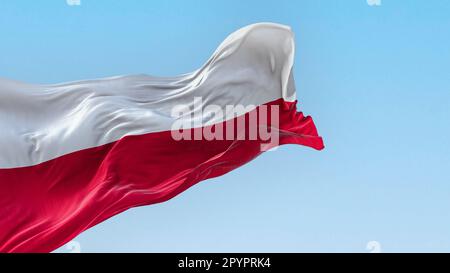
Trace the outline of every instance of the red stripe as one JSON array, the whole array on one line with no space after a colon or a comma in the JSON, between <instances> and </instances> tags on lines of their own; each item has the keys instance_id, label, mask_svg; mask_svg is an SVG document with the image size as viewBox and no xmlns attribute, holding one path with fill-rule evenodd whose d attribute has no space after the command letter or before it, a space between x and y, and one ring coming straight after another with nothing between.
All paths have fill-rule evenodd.
<instances>
[{"instance_id":1,"label":"red stripe","mask_svg":"<svg viewBox=\"0 0 450 273\"><path fill-rule=\"evenodd\" d=\"M174 141L171 135L171 131L124 137L116 142L98 147L75 152L35 166L11 169L0 169L0 252L49 252L63 245L87 229L115 215L133 207L163 202L174 197L200 181L222 175L240 166L253 159L261 153L261 140L218 141L192 140ZM323 149L322 139L318 135L312 119L296 112L296 103L277 100L267 105L280 105L280 144L299 144L318 149ZM255 111L261 111L259 106Z\"/></svg>"}]
</instances>

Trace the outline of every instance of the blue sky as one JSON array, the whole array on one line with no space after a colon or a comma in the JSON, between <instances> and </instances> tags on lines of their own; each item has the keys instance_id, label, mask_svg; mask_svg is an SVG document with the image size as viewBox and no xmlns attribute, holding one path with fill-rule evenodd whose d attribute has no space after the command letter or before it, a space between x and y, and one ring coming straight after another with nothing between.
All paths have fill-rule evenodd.
<instances>
[{"instance_id":1,"label":"blue sky","mask_svg":"<svg viewBox=\"0 0 450 273\"><path fill-rule=\"evenodd\" d=\"M5 0L0 2L0 77L36 83L52 83L125 74L145 73L160 76L176 75L194 70L201 66L225 37L236 29L251 23L267 21L290 25L296 34L297 50L295 73L300 109L313 116L320 133L325 138L326 150L319 152L296 146L287 146L265 154L247 165L225 176L203 182L169 202L131 210L95 227L76 238L84 252L368 252L366 246L369 241L378 241L383 252L450 252L450 0L410 1L382 0L380 6L369 6L365 0L335 1L331 0L207 1L81 0L81 6L68 6L65 0L30 1L26 0Z\"/></svg>"}]
</instances>

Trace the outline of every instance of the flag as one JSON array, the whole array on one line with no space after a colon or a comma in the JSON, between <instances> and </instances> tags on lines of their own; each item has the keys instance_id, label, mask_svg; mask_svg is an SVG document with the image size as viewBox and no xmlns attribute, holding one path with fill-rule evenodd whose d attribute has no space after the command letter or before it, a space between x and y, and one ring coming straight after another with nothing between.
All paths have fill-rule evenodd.
<instances>
[{"instance_id":1,"label":"flag","mask_svg":"<svg viewBox=\"0 0 450 273\"><path fill-rule=\"evenodd\" d=\"M293 34L289 27L277 24L261 23L242 28L225 39L205 65L191 73L175 77L161 78L144 75L124 76L51 85L28 84L4 79L0 79L0 252L50 252L63 245L84 231L127 209L167 201L201 181L222 175L248 162L269 149L286 144L299 144L321 150L323 145L312 119L297 111L295 86L293 77L294 47Z\"/></svg>"}]
</instances>

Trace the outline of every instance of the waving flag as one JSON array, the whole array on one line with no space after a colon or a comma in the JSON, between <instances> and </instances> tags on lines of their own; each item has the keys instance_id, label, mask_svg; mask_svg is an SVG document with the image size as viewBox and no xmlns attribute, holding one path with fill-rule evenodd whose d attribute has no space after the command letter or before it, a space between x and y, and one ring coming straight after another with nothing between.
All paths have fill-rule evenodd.
<instances>
[{"instance_id":1,"label":"waving flag","mask_svg":"<svg viewBox=\"0 0 450 273\"><path fill-rule=\"evenodd\" d=\"M145 75L126 76L53 85L35 85L0 79L0 252L49 252L59 247L87 229L129 208L162 202L172 198L200 181L222 175L244 164L270 148L285 144L299 144L322 150L323 144L310 117L306 117L296 110L296 97L292 71L294 56L293 34L288 27L274 24L255 24L237 31L226 39L202 68L192 73L172 78L157 78Z\"/></svg>"}]
</instances>

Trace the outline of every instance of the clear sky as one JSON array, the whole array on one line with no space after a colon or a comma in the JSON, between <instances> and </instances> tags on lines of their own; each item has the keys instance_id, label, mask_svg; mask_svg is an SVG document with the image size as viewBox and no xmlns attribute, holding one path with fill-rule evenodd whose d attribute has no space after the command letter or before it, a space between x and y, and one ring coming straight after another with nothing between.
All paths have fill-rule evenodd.
<instances>
[{"instance_id":1,"label":"clear sky","mask_svg":"<svg viewBox=\"0 0 450 273\"><path fill-rule=\"evenodd\" d=\"M249 164L222 177L202 182L169 202L130 210L95 227L76 238L83 252L365 252L368 242L377 240L383 252L450 251L450 0L381 0L380 6L369 6L366 0L289 0L258 1L227 0L203 1L81 0L81 6L68 6L65 0L1 0L0 5L0 77L35 83L53 83L126 74L144 73L159 76L172 76L198 69L228 34L247 24L266 21L290 25L296 34L297 50L295 72L300 108L313 117L327 147L322 153L300 146L286 146L263 155Z\"/></svg>"}]
</instances>

